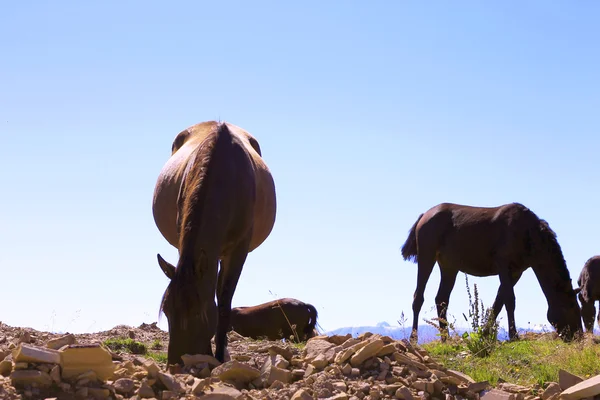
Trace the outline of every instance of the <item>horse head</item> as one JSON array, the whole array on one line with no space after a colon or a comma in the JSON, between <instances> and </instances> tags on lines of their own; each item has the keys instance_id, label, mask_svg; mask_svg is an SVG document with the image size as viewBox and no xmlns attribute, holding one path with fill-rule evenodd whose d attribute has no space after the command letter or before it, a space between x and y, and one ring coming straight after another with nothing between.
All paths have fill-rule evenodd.
<instances>
[{"instance_id":1,"label":"horse head","mask_svg":"<svg viewBox=\"0 0 600 400\"><path fill-rule=\"evenodd\" d=\"M192 271L177 268L165 260L161 256L157 255L159 265L161 269L170 280L169 284L163 296L161 308L168 320L169 328L168 365L183 364L181 356L185 354L203 354L212 355L211 340L216 327L217 315L213 300L213 307L202 307L209 303L201 299L201 294L198 290L198 282Z\"/></svg>"}]
</instances>

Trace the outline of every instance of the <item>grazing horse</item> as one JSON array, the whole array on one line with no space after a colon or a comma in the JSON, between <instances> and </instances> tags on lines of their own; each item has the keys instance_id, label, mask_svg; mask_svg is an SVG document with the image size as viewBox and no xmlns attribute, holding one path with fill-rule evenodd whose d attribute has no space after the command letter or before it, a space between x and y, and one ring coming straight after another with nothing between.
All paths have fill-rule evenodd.
<instances>
[{"instance_id":1,"label":"grazing horse","mask_svg":"<svg viewBox=\"0 0 600 400\"><path fill-rule=\"evenodd\" d=\"M593 332L594 322L596 315L595 301L600 300L600 256L594 256L587 260L578 278L578 288L576 289L581 305L581 314L586 332ZM600 312L598 315L598 322L600 326Z\"/></svg>"},{"instance_id":2,"label":"grazing horse","mask_svg":"<svg viewBox=\"0 0 600 400\"><path fill-rule=\"evenodd\" d=\"M437 260L440 269L441 281L435 300L443 341L448 334L446 319L449 298L459 271L479 277L499 275L500 287L493 305L493 318L496 318L505 304L507 313L510 339L517 338L517 334L514 315L515 305L514 287L525 270L531 266L540 284L548 305L547 318L564 340L570 340L582 331L580 312L568 269L555 234L546 221L537 217L529 208L517 203L507 204L497 207L476 207L447 203L442 203L421 214L410 230L408 237L402 248L402 258L418 263L417 283L413 303L413 323L411 339L417 340L418 318L424 299L424 289Z\"/></svg>"},{"instance_id":3,"label":"grazing horse","mask_svg":"<svg viewBox=\"0 0 600 400\"><path fill-rule=\"evenodd\" d=\"M299 340L304 341L314 336L315 328L317 321L318 313L313 305L291 298L284 298L254 306L246 307L237 307L232 309L231 318L232 331L233 330L243 336L258 339L265 337L270 340L289 339L292 335Z\"/></svg>"},{"instance_id":4,"label":"grazing horse","mask_svg":"<svg viewBox=\"0 0 600 400\"><path fill-rule=\"evenodd\" d=\"M159 265L170 281L162 299L161 308L168 320L169 330L168 364L182 364L181 356L185 354L212 354L211 339L215 335L215 357L223 363L226 344L226 335L230 322L232 298L248 253L258 247L269 235L274 225L276 210L276 199L274 182L267 166L263 160L257 140L247 132L233 124L210 121L192 126L177 135L172 146L172 155L161 171L155 187L153 202L153 213L156 225L165 239L180 251L177 268L157 255ZM215 293L218 305L214 305Z\"/></svg>"}]
</instances>

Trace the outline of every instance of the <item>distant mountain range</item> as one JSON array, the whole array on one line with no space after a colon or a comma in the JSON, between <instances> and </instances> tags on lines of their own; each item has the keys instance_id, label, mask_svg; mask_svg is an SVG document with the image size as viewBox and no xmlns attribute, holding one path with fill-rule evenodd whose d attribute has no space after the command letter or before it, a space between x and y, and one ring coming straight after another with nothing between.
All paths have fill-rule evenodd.
<instances>
[{"instance_id":1,"label":"distant mountain range","mask_svg":"<svg viewBox=\"0 0 600 400\"><path fill-rule=\"evenodd\" d=\"M398 325L394 326L386 322L381 322L374 326L366 326L344 327L325 332L323 334L332 335L343 335L350 334L354 337L366 332L388 336L396 340L407 339L410 337L411 327L409 326L402 327ZM418 343L426 343L435 340L439 337L439 331L431 325L419 325L418 329L419 335ZM528 328L519 328L518 332L535 332L552 331L548 327L542 326L532 326ZM508 340L508 334L505 329L501 328L498 336L499 340ZM457 328L456 331L460 336L469 329L463 328Z\"/></svg>"}]
</instances>

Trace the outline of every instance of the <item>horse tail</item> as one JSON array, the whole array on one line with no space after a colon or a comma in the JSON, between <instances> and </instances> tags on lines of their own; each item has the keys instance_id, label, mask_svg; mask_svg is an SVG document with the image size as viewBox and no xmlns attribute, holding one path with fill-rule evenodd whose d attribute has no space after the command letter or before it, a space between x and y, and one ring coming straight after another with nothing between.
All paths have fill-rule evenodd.
<instances>
[{"instance_id":1,"label":"horse tail","mask_svg":"<svg viewBox=\"0 0 600 400\"><path fill-rule=\"evenodd\" d=\"M307 325L305 327L304 332L303 332L306 338L307 339L308 339L314 336L314 333L315 327L317 323L318 313L316 309L313 305L307 303L306 306L308 310L309 317L309 321Z\"/></svg>"},{"instance_id":2,"label":"horse tail","mask_svg":"<svg viewBox=\"0 0 600 400\"><path fill-rule=\"evenodd\" d=\"M179 250L181 255L191 254L190 250L194 249L200 255L194 264L185 259L186 268L177 268L178 285L187 287L181 291L192 294L197 290L194 286L198 279L212 279L213 269L217 268L220 246L225 238L225 226L207 227L205 221L210 216L211 220L217 212L212 208L219 207L220 215L229 216L236 200L253 209L252 199L235 199L235 194L224 182L251 182L253 178L251 175L252 167L243 149L225 123L219 123L214 133L206 138L198 147L189 162L187 174L181 187L178 200L178 209L181 217L179 226L180 236ZM209 200L209 192L221 191L224 199L219 203ZM214 294L204 293L202 302L214 298ZM207 320L207 307L204 307L203 320ZM254 183L248 183L251 187L254 191Z\"/></svg>"},{"instance_id":3,"label":"horse tail","mask_svg":"<svg viewBox=\"0 0 600 400\"><path fill-rule=\"evenodd\" d=\"M416 229L417 225L423 216L425 214L420 214L416 221L410 229L408 237L401 250L404 260L409 260L413 262L418 262L418 253L416 235Z\"/></svg>"}]
</instances>

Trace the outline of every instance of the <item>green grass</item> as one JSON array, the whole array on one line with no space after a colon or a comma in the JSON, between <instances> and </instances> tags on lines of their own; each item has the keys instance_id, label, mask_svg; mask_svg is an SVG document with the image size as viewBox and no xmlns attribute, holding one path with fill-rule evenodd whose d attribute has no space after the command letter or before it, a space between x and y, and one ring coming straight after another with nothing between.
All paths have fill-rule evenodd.
<instances>
[{"instance_id":1,"label":"green grass","mask_svg":"<svg viewBox=\"0 0 600 400\"><path fill-rule=\"evenodd\" d=\"M517 341L500 343L488 357L476 357L470 354L461 356L460 352L468 352L466 344L459 340L448 340L447 344L438 341L423 345L432 357L448 368L464 372L477 381L487 380L494 385L501 379L508 382L524 385L543 384L547 382L558 382L558 370L563 369L584 378L600 374L600 346L587 341L568 344L558 340L543 339L524 339Z\"/></svg>"},{"instance_id":2,"label":"green grass","mask_svg":"<svg viewBox=\"0 0 600 400\"><path fill-rule=\"evenodd\" d=\"M148 349L145 344L134 340L129 338L125 339L120 339L113 338L105 340L104 343L107 347L114 351L118 350L128 352L134 354L139 354L143 355L148 353Z\"/></svg>"},{"instance_id":3,"label":"green grass","mask_svg":"<svg viewBox=\"0 0 600 400\"><path fill-rule=\"evenodd\" d=\"M148 358L152 359L157 362L160 363L166 364L168 360L168 357L166 352L150 352L145 355Z\"/></svg>"}]
</instances>

